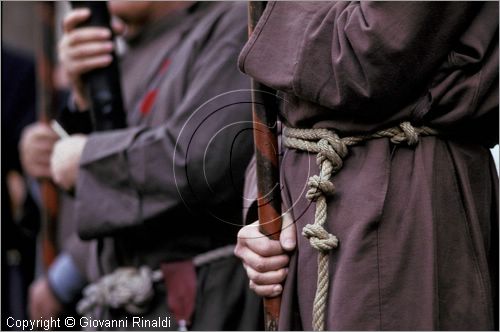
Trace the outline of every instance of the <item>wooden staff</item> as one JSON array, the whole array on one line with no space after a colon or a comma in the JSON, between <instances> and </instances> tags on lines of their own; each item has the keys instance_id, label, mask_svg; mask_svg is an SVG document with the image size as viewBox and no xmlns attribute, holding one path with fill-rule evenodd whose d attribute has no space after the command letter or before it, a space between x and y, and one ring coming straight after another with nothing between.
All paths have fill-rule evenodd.
<instances>
[{"instance_id":1,"label":"wooden staff","mask_svg":"<svg viewBox=\"0 0 500 332\"><path fill-rule=\"evenodd\" d=\"M55 64L55 31L54 27L55 21L55 2L49 1L41 1L37 5L39 24L39 32L41 35L37 38L38 44L36 55L37 65L37 97L38 103L39 121L47 124L55 117L57 101L57 95L53 79ZM41 180L42 210L42 244L43 264L46 269L51 265L57 255L56 232L58 209L58 192L56 187L49 178Z\"/></svg>"},{"instance_id":2,"label":"wooden staff","mask_svg":"<svg viewBox=\"0 0 500 332\"><path fill-rule=\"evenodd\" d=\"M277 107L275 93L272 89L252 80L252 94L253 128L256 161L258 196L258 211L260 231L273 240L279 240L282 222L281 217L281 199L279 175L279 153L277 135ZM281 296L264 299L265 327L267 331L276 331L278 326ZM249 1L249 35L251 35L265 7L265 2L257 1Z\"/></svg>"}]
</instances>

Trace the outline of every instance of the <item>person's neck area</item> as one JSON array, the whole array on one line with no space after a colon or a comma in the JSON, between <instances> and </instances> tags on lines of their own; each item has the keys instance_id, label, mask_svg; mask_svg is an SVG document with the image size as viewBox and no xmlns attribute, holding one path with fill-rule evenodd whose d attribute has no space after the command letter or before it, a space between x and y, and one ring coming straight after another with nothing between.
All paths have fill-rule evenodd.
<instances>
[{"instance_id":1,"label":"person's neck area","mask_svg":"<svg viewBox=\"0 0 500 332\"><path fill-rule=\"evenodd\" d=\"M134 39L141 33L143 29L147 26L153 25L167 16L177 11L185 9L189 7L195 3L192 1L157 1L152 4L148 17L144 20L139 22L131 23L127 24L127 28L126 39Z\"/></svg>"}]
</instances>

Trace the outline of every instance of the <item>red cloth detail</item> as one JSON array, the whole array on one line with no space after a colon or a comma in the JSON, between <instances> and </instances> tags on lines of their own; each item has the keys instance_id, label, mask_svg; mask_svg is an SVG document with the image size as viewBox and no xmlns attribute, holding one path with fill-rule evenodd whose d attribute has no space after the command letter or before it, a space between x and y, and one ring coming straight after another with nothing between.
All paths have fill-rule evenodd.
<instances>
[{"instance_id":1,"label":"red cloth detail","mask_svg":"<svg viewBox=\"0 0 500 332\"><path fill-rule=\"evenodd\" d=\"M197 284L195 266L191 260L177 262L165 263L161 263L161 268L167 293L167 305L177 322L184 320L189 324L195 308L196 298L196 286Z\"/></svg>"},{"instance_id":2,"label":"red cloth detail","mask_svg":"<svg viewBox=\"0 0 500 332\"><path fill-rule=\"evenodd\" d=\"M145 96L141 102L140 111L143 116L148 115L151 110L153 106L156 99L157 93L157 89L153 89L155 90L150 90Z\"/></svg>"},{"instance_id":3,"label":"red cloth detail","mask_svg":"<svg viewBox=\"0 0 500 332\"><path fill-rule=\"evenodd\" d=\"M167 70L171 62L170 59L165 59L160 68L159 74L161 75L165 73Z\"/></svg>"}]
</instances>

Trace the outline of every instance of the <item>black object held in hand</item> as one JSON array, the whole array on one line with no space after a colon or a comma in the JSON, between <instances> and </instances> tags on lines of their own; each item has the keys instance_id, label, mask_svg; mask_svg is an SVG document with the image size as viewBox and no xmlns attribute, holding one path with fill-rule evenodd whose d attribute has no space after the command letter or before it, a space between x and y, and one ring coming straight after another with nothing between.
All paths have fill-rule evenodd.
<instances>
[{"instance_id":1,"label":"black object held in hand","mask_svg":"<svg viewBox=\"0 0 500 332\"><path fill-rule=\"evenodd\" d=\"M126 127L126 114L123 106L118 63L116 54L113 50L112 55L113 59L111 64L106 67L93 70L85 74L83 78L88 90L88 94L91 100L91 117L95 131L102 131L122 128ZM109 28L112 31L110 24L110 15L108 10L106 1L71 1L72 8L88 8L91 13L90 18L80 26L96 26Z\"/></svg>"}]
</instances>

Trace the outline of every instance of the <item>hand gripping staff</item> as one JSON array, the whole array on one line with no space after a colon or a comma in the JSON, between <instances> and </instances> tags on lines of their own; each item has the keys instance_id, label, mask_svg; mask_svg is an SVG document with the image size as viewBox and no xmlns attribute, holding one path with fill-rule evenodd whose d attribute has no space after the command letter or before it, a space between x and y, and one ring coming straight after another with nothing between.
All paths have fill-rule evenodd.
<instances>
[{"instance_id":1,"label":"hand gripping staff","mask_svg":"<svg viewBox=\"0 0 500 332\"><path fill-rule=\"evenodd\" d=\"M256 162L258 195L258 211L260 232L274 240L279 240L282 222L281 215L281 202L279 176L279 155L277 135L277 106L275 93L272 89L252 80L252 95L253 127ZM278 327L279 314L281 301L281 296L264 299L265 329L269 331L276 331ZM266 5L264 1L249 1L249 35L251 35Z\"/></svg>"},{"instance_id":2,"label":"hand gripping staff","mask_svg":"<svg viewBox=\"0 0 500 332\"><path fill-rule=\"evenodd\" d=\"M38 92L37 96L39 113L40 122L48 123L56 117L57 105L57 95L53 79L55 64L55 1L43 1L38 4L39 35L36 39L39 43L37 47L37 78ZM122 102L119 73L116 56L113 52L113 61L108 67L92 71L85 75L88 91L91 101L91 116L95 130L100 131L126 127L126 117ZM45 179L40 182L43 205L42 218L42 250L44 267L48 268L57 255L56 234L56 223L58 212L58 195L56 186L49 179ZM105 2L83 1L73 3L73 7L88 7L91 11L91 17L85 25L103 26L110 27L110 16Z\"/></svg>"}]
</instances>

